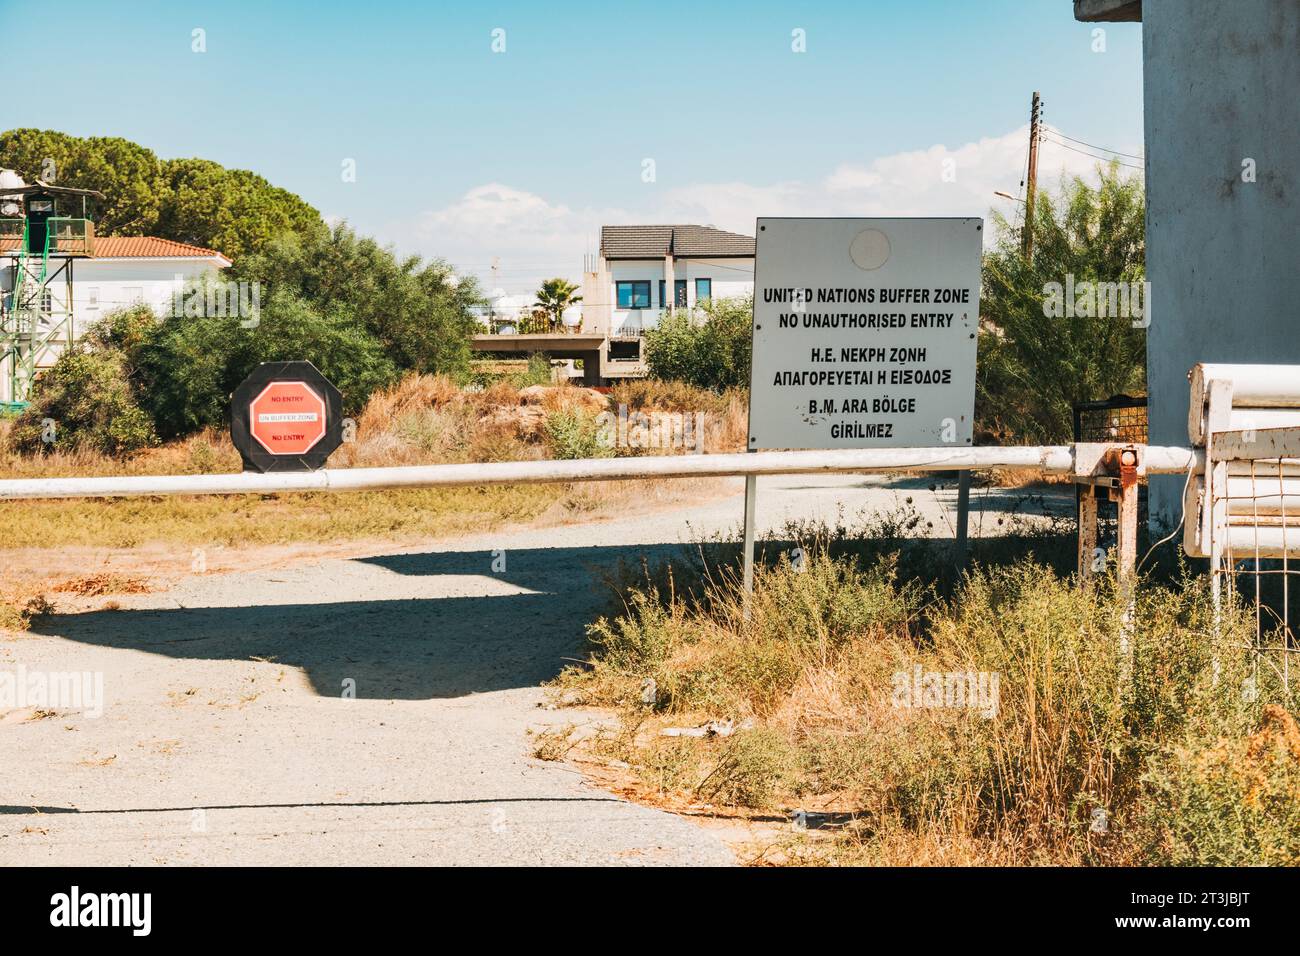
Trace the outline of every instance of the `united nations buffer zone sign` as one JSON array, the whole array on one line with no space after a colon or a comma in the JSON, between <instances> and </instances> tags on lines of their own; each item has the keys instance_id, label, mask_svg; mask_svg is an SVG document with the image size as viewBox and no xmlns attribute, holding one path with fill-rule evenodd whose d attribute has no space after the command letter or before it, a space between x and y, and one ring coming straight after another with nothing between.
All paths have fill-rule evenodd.
<instances>
[{"instance_id":1,"label":"united nations buffer zone sign","mask_svg":"<svg viewBox=\"0 0 1300 956\"><path fill-rule=\"evenodd\" d=\"M231 401L231 438L242 458L245 470L258 472L307 471L320 469L342 441L342 396L337 388L308 361L286 361L260 364L233 393Z\"/></svg>"},{"instance_id":2,"label":"united nations buffer zone sign","mask_svg":"<svg viewBox=\"0 0 1300 956\"><path fill-rule=\"evenodd\" d=\"M750 400L750 450L965 446L972 444L983 225L980 218L773 218L757 220L754 321Z\"/></svg>"}]
</instances>

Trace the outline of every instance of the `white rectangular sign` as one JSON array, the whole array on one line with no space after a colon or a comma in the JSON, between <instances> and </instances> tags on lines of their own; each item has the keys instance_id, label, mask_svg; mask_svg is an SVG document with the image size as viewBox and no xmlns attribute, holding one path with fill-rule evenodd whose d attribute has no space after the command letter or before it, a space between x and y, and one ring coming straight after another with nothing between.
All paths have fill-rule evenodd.
<instances>
[{"instance_id":1,"label":"white rectangular sign","mask_svg":"<svg viewBox=\"0 0 1300 956\"><path fill-rule=\"evenodd\" d=\"M816 449L969 445L972 437L983 223L980 218L764 218L757 220L753 349L750 401L750 449Z\"/></svg>"}]
</instances>

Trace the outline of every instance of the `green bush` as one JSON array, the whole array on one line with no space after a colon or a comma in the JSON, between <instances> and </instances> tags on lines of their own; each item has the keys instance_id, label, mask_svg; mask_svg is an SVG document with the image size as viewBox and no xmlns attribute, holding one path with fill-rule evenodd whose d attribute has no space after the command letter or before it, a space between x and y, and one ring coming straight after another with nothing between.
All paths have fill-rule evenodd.
<instances>
[{"instance_id":1,"label":"green bush","mask_svg":"<svg viewBox=\"0 0 1300 956\"><path fill-rule=\"evenodd\" d=\"M616 671L632 673L648 673L666 661L673 650L680 633L676 626L678 622L663 605L656 594L635 590L630 593L627 613L611 618L602 617L588 627L588 638L597 647L602 666L607 665Z\"/></svg>"},{"instance_id":2,"label":"green bush","mask_svg":"<svg viewBox=\"0 0 1300 956\"><path fill-rule=\"evenodd\" d=\"M1226 737L1219 740L1191 737L1184 743L1168 748L1152 760L1145 781L1149 795L1142 802L1138 820L1145 838L1144 854L1148 862L1159 865L1234 866L1300 866L1300 732L1294 718L1278 704L1265 707L1256 732L1248 737Z\"/></svg>"},{"instance_id":3,"label":"green bush","mask_svg":"<svg viewBox=\"0 0 1300 956\"><path fill-rule=\"evenodd\" d=\"M604 457L609 451L601 441L599 423L595 417L571 410L550 412L545 419L543 429L544 436L552 458L564 460Z\"/></svg>"},{"instance_id":4,"label":"green bush","mask_svg":"<svg viewBox=\"0 0 1300 956\"><path fill-rule=\"evenodd\" d=\"M330 231L305 235L286 235L267 244L265 251L236 263L229 278L261 282L265 298L298 299L323 315L344 314L356 328L378 342L395 368L462 377L469 369L471 335L481 330L472 310L484 301L473 278L454 277L450 265L437 260L423 262L417 257L398 258L392 251L340 224Z\"/></svg>"},{"instance_id":5,"label":"green bush","mask_svg":"<svg viewBox=\"0 0 1300 956\"><path fill-rule=\"evenodd\" d=\"M717 800L743 807L764 808L773 804L781 788L793 776L798 764L797 752L780 733L763 727L737 732L720 745L717 762L697 787L696 792L706 800Z\"/></svg>"},{"instance_id":6,"label":"green bush","mask_svg":"<svg viewBox=\"0 0 1300 956\"><path fill-rule=\"evenodd\" d=\"M646 332L646 361L651 375L660 379L685 382L696 387L719 391L734 387L748 387L752 338L753 298L711 299L701 306L702 320L686 310L678 310L663 314L657 327Z\"/></svg>"},{"instance_id":7,"label":"green bush","mask_svg":"<svg viewBox=\"0 0 1300 956\"><path fill-rule=\"evenodd\" d=\"M91 451L118 457L159 443L150 415L138 406L131 384L131 373L126 346L140 339L149 311L136 309L112 316L91 330L84 339L63 353L52 367L45 371L34 385L29 406L16 421L10 439L13 448L30 454L54 451Z\"/></svg>"},{"instance_id":8,"label":"green bush","mask_svg":"<svg viewBox=\"0 0 1300 956\"><path fill-rule=\"evenodd\" d=\"M229 395L260 362L307 358L343 393L345 414L357 414L373 392L394 382L400 374L380 342L341 308L322 313L307 303L284 292L277 292L262 306L257 326L246 329L238 317L173 317L157 323L135 352L141 404L151 415L162 438L184 436L207 426L223 426L229 419Z\"/></svg>"},{"instance_id":9,"label":"green bush","mask_svg":"<svg viewBox=\"0 0 1300 956\"><path fill-rule=\"evenodd\" d=\"M549 386L553 384L551 364L547 356L535 353L529 356L526 370L510 379L510 383L517 388L523 388L535 385Z\"/></svg>"},{"instance_id":10,"label":"green bush","mask_svg":"<svg viewBox=\"0 0 1300 956\"><path fill-rule=\"evenodd\" d=\"M136 305L109 314L89 327L82 338L84 344L96 350L118 350L128 357L134 355L141 345L149 338L158 322L157 316L148 306Z\"/></svg>"}]
</instances>

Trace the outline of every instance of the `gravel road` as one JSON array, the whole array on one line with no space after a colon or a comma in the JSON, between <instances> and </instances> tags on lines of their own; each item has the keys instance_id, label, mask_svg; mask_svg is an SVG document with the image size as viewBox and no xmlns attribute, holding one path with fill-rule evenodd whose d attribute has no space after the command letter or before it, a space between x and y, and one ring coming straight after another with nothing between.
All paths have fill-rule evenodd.
<instances>
[{"instance_id":1,"label":"gravel road","mask_svg":"<svg viewBox=\"0 0 1300 956\"><path fill-rule=\"evenodd\" d=\"M120 608L54 614L28 633L0 642L0 671L102 673L103 716L71 708L13 710L0 716L0 762L8 771L0 801L0 865L207 864L447 864L722 865L734 858L717 834L678 817L622 801L586 784L572 768L531 758L528 730L563 724L596 725L601 713L541 709L541 684L582 651L582 626L606 599L593 584L602 566L739 526L742 500L737 482L724 498L635 518L502 532L436 542L418 550L311 561L252 572L192 575L166 590L114 598ZM758 524L774 529L789 517L825 517L891 507L910 495L940 526L953 494L926 490L927 482L845 476L761 478Z\"/></svg>"}]
</instances>

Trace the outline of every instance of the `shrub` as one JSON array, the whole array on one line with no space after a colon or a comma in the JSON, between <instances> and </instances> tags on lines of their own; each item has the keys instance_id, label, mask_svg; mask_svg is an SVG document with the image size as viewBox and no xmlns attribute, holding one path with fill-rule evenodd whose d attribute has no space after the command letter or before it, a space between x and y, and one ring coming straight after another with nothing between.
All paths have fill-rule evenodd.
<instances>
[{"instance_id":1,"label":"shrub","mask_svg":"<svg viewBox=\"0 0 1300 956\"><path fill-rule=\"evenodd\" d=\"M782 735L769 729L740 730L720 744L717 762L697 787L696 792L706 800L719 800L742 807L763 808L772 804L781 788L795 772L798 760L796 751Z\"/></svg>"},{"instance_id":2,"label":"shrub","mask_svg":"<svg viewBox=\"0 0 1300 956\"><path fill-rule=\"evenodd\" d=\"M600 457L608 454L608 450L600 439L600 431L597 419L578 410L568 409L548 412L542 429L552 458L564 460Z\"/></svg>"},{"instance_id":3,"label":"shrub","mask_svg":"<svg viewBox=\"0 0 1300 956\"><path fill-rule=\"evenodd\" d=\"M9 437L13 448L30 453L57 451L92 451L111 456L122 456L159 442L149 415L137 405L131 385L127 353L118 344L129 345L140 333L139 317L134 311L111 318L61 355L54 366L45 371L32 388L31 403L15 423Z\"/></svg>"},{"instance_id":4,"label":"shrub","mask_svg":"<svg viewBox=\"0 0 1300 956\"><path fill-rule=\"evenodd\" d=\"M521 373L511 377L510 383L517 388L523 388L535 385L553 385L551 364L546 355L536 353L529 356L526 369Z\"/></svg>"},{"instance_id":5,"label":"shrub","mask_svg":"<svg viewBox=\"0 0 1300 956\"><path fill-rule=\"evenodd\" d=\"M657 594L633 590L630 595L627 613L610 618L601 617L588 628L588 638L599 648L600 666L607 666L616 671L641 675L665 663L674 645L674 626L676 621L659 600Z\"/></svg>"},{"instance_id":6,"label":"shrub","mask_svg":"<svg viewBox=\"0 0 1300 956\"><path fill-rule=\"evenodd\" d=\"M641 779L661 793L689 790L699 781L700 756L694 742L689 738L656 738L641 751L627 754L635 760L635 769Z\"/></svg>"},{"instance_id":7,"label":"shrub","mask_svg":"<svg viewBox=\"0 0 1300 956\"><path fill-rule=\"evenodd\" d=\"M87 347L98 350L118 350L129 359L148 338L158 323L157 316L148 306L136 305L109 314L88 328L82 340Z\"/></svg>"},{"instance_id":8,"label":"shrub","mask_svg":"<svg viewBox=\"0 0 1300 956\"><path fill-rule=\"evenodd\" d=\"M701 306L702 321L685 309L663 314L657 327L646 332L646 361L651 375L660 379L679 381L718 392L733 387L748 387L752 338L753 298L711 299Z\"/></svg>"},{"instance_id":9,"label":"shrub","mask_svg":"<svg viewBox=\"0 0 1300 956\"><path fill-rule=\"evenodd\" d=\"M156 424L159 434L166 438L185 435L209 426L223 426L229 418L229 396L243 379L261 362L307 358L343 392L345 414L358 414L372 393L397 381L398 371L380 343L349 315L338 308L322 314L302 300L278 292L262 307L258 325L246 329L236 317L170 318L159 323L137 350L140 400Z\"/></svg>"},{"instance_id":10,"label":"shrub","mask_svg":"<svg viewBox=\"0 0 1300 956\"><path fill-rule=\"evenodd\" d=\"M1279 704L1265 706L1255 733L1245 737L1226 737L1216 740L1192 739L1166 751L1153 761L1145 780L1150 794L1141 805L1139 824L1144 830L1146 860L1159 865L1233 866L1300 866L1300 731L1294 718Z\"/></svg>"}]
</instances>

